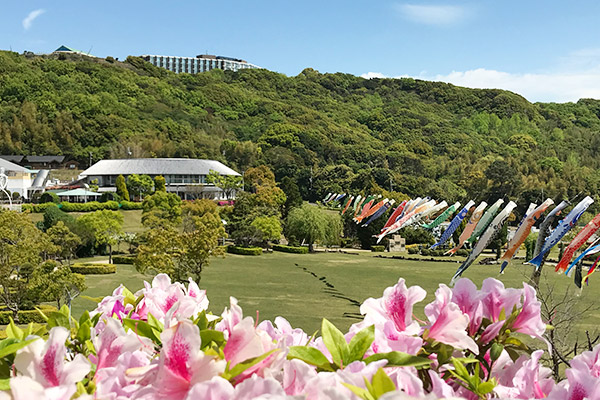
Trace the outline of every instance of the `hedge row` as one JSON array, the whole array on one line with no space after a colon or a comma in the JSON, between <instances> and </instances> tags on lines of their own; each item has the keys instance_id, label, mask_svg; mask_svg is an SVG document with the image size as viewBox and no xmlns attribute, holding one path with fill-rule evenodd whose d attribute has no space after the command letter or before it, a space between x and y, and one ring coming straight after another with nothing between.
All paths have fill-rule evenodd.
<instances>
[{"instance_id":1,"label":"hedge row","mask_svg":"<svg viewBox=\"0 0 600 400\"><path fill-rule=\"evenodd\" d=\"M22 204L22 210L34 213L43 213L48 207L57 206L64 212L91 212L99 210L117 210L120 208L124 210L133 210L142 209L142 203L138 202L122 201L120 204L115 201L100 202L94 201L84 203L78 203L62 202L57 204L52 202L37 204Z\"/></svg>"},{"instance_id":2,"label":"hedge row","mask_svg":"<svg viewBox=\"0 0 600 400\"><path fill-rule=\"evenodd\" d=\"M116 273L116 267L114 264L88 263L76 263L71 266L71 270L73 273L77 273L85 275L98 274L109 274Z\"/></svg>"},{"instance_id":3,"label":"hedge row","mask_svg":"<svg viewBox=\"0 0 600 400\"><path fill-rule=\"evenodd\" d=\"M306 254L308 253L308 247L296 246L277 245L273 245L272 249L275 251L285 252L289 253Z\"/></svg>"},{"instance_id":4,"label":"hedge row","mask_svg":"<svg viewBox=\"0 0 600 400\"><path fill-rule=\"evenodd\" d=\"M385 246L383 245L374 245L370 247L373 252L384 252L385 250Z\"/></svg>"},{"instance_id":5,"label":"hedge row","mask_svg":"<svg viewBox=\"0 0 600 400\"><path fill-rule=\"evenodd\" d=\"M229 253L241 255L261 255L262 253L262 248L258 247L248 247L232 246L228 246L227 248L227 252Z\"/></svg>"},{"instance_id":6,"label":"hedge row","mask_svg":"<svg viewBox=\"0 0 600 400\"><path fill-rule=\"evenodd\" d=\"M135 259L135 257L133 256L120 256L116 255L112 257L114 265L115 264L133 264Z\"/></svg>"},{"instance_id":7,"label":"hedge row","mask_svg":"<svg viewBox=\"0 0 600 400\"><path fill-rule=\"evenodd\" d=\"M35 310L24 310L18 312L19 324L40 323L44 323L46 322L42 316L39 311L34 309ZM12 311L0 311L0 325L6 325L10 323L9 318L13 317ZM57 311L56 307L48 305L41 305L37 307L47 315L48 313L53 311Z\"/></svg>"}]
</instances>

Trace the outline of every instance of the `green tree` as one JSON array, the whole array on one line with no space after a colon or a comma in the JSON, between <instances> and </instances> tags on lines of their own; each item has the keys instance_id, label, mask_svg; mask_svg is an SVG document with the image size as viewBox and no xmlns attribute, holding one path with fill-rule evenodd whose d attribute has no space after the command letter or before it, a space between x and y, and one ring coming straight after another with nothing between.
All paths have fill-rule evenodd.
<instances>
[{"instance_id":1,"label":"green tree","mask_svg":"<svg viewBox=\"0 0 600 400\"><path fill-rule=\"evenodd\" d=\"M286 196L286 200L283 207L282 215L285 219L292 208L300 206L303 202L298 186L293 178L288 177L284 177L280 183L280 187L283 191Z\"/></svg>"},{"instance_id":2,"label":"green tree","mask_svg":"<svg viewBox=\"0 0 600 400\"><path fill-rule=\"evenodd\" d=\"M279 217L275 216L259 216L254 219L251 224L252 228L256 229L258 237L259 234L261 240L264 244L268 241L276 241L281 238L282 230L281 221Z\"/></svg>"},{"instance_id":3,"label":"green tree","mask_svg":"<svg viewBox=\"0 0 600 400\"><path fill-rule=\"evenodd\" d=\"M144 242L139 246L135 262L136 269L143 273L149 270L168 274L175 281L184 282L190 277L197 281L201 278L202 269L208 265L210 256L224 255L224 248L219 245L219 241L227 236L215 204L209 200L197 200L187 204L183 208L183 232L179 231L171 225L156 226L148 231L144 236Z\"/></svg>"},{"instance_id":4,"label":"green tree","mask_svg":"<svg viewBox=\"0 0 600 400\"><path fill-rule=\"evenodd\" d=\"M152 195L145 198L143 202L142 223L144 226L151 227L169 224L175 226L181 223L181 206L182 202L180 197L174 193L168 193L165 191L157 191Z\"/></svg>"},{"instance_id":5,"label":"green tree","mask_svg":"<svg viewBox=\"0 0 600 400\"><path fill-rule=\"evenodd\" d=\"M109 263L112 263L112 247L117 244L123 233L123 218L122 214L116 211L106 210L100 210L90 213L84 214L78 218L79 222L90 229L94 236L94 239L96 246L108 246L109 252Z\"/></svg>"},{"instance_id":6,"label":"green tree","mask_svg":"<svg viewBox=\"0 0 600 400\"><path fill-rule=\"evenodd\" d=\"M50 240L57 248L58 253L57 254L67 260L68 265L70 266L72 258L78 246L82 244L81 238L75 234L67 227L63 221L59 221L53 226L46 231Z\"/></svg>"},{"instance_id":7,"label":"green tree","mask_svg":"<svg viewBox=\"0 0 600 400\"><path fill-rule=\"evenodd\" d=\"M329 213L315 206L308 204L303 204L302 206L292 209L289 214L286 220L285 235L289 238L293 238L299 242L303 242L309 245L309 251L314 251L314 244L317 243L328 245L339 243L342 227L339 214L335 213Z\"/></svg>"},{"instance_id":8,"label":"green tree","mask_svg":"<svg viewBox=\"0 0 600 400\"><path fill-rule=\"evenodd\" d=\"M206 183L213 185L221 189L225 195L226 199L230 199L234 197L235 193L242 187L242 176L226 175L222 175L217 172L211 169L206 177Z\"/></svg>"},{"instance_id":9,"label":"green tree","mask_svg":"<svg viewBox=\"0 0 600 400\"><path fill-rule=\"evenodd\" d=\"M36 288L41 300L47 302L53 301L57 303L57 308L60 308L62 304L66 304L70 309L72 300L82 292L87 289L86 281L84 276L80 274L72 273L68 266L59 266L54 263L37 269L32 278L32 285Z\"/></svg>"},{"instance_id":10,"label":"green tree","mask_svg":"<svg viewBox=\"0 0 600 400\"><path fill-rule=\"evenodd\" d=\"M147 194L152 192L154 185L153 180L147 175L141 175L133 174L128 176L127 181L127 188L130 194L136 197L142 198Z\"/></svg>"},{"instance_id":11,"label":"green tree","mask_svg":"<svg viewBox=\"0 0 600 400\"><path fill-rule=\"evenodd\" d=\"M166 192L166 181L164 177L160 175L159 175L154 178L154 184L155 190L156 192L163 191L161 192Z\"/></svg>"},{"instance_id":12,"label":"green tree","mask_svg":"<svg viewBox=\"0 0 600 400\"><path fill-rule=\"evenodd\" d=\"M119 175L116 179L116 193L124 200L129 201L130 199L129 193L125 179L123 175Z\"/></svg>"},{"instance_id":13,"label":"green tree","mask_svg":"<svg viewBox=\"0 0 600 400\"><path fill-rule=\"evenodd\" d=\"M6 308L13 313L13 319L18 323L18 311L22 309L30 309L41 301L39 295L30 279L40 265L45 255L54 252L54 248L46 234L37 229L29 219L28 215L0 209L0 299Z\"/></svg>"}]
</instances>

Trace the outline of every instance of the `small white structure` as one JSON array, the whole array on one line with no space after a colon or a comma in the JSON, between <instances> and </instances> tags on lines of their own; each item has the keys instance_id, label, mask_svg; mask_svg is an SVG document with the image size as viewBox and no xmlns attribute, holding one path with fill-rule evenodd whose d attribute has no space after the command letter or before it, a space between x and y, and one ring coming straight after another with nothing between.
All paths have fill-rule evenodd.
<instances>
[{"instance_id":1,"label":"small white structure","mask_svg":"<svg viewBox=\"0 0 600 400\"><path fill-rule=\"evenodd\" d=\"M32 185L35 174L34 172L11 162L0 157L0 168L4 168L7 180L6 190L12 193L17 192L21 196L26 199L28 198L28 190Z\"/></svg>"}]
</instances>

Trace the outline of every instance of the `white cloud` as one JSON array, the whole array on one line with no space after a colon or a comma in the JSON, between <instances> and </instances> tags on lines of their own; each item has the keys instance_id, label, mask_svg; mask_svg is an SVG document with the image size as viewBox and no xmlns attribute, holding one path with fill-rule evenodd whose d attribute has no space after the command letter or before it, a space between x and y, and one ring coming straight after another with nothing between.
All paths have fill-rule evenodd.
<instances>
[{"instance_id":1,"label":"white cloud","mask_svg":"<svg viewBox=\"0 0 600 400\"><path fill-rule=\"evenodd\" d=\"M401 13L405 17L411 21L427 25L444 26L452 25L462 21L468 16L469 12L466 8L458 6L446 5L428 5L406 4L398 4L397 8Z\"/></svg>"},{"instance_id":2,"label":"white cloud","mask_svg":"<svg viewBox=\"0 0 600 400\"><path fill-rule=\"evenodd\" d=\"M32 11L23 19L22 24L25 30L29 30L31 27L35 19L44 13L45 13L45 9L38 9L33 11Z\"/></svg>"}]
</instances>

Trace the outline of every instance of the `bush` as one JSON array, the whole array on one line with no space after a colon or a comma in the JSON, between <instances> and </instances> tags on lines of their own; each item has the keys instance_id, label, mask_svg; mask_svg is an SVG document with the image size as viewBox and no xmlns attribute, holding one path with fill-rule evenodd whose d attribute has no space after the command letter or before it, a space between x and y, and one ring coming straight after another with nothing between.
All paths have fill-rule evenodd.
<instances>
[{"instance_id":1,"label":"bush","mask_svg":"<svg viewBox=\"0 0 600 400\"><path fill-rule=\"evenodd\" d=\"M467 256L469 255L470 251L466 249L460 249L456 251L455 255L460 256L468 257Z\"/></svg>"},{"instance_id":2,"label":"bush","mask_svg":"<svg viewBox=\"0 0 600 400\"><path fill-rule=\"evenodd\" d=\"M289 253L306 254L308 253L308 247L296 246L275 245L273 245L272 248L275 251L285 252Z\"/></svg>"},{"instance_id":3,"label":"bush","mask_svg":"<svg viewBox=\"0 0 600 400\"><path fill-rule=\"evenodd\" d=\"M50 192L46 192L41 195L40 200L41 203L59 203L60 201L59 197L56 193Z\"/></svg>"},{"instance_id":4,"label":"bush","mask_svg":"<svg viewBox=\"0 0 600 400\"><path fill-rule=\"evenodd\" d=\"M113 192L106 192L101 195L101 196L99 200L101 203L105 203L111 201L117 202L117 203L121 202L122 198L117 194Z\"/></svg>"},{"instance_id":5,"label":"bush","mask_svg":"<svg viewBox=\"0 0 600 400\"><path fill-rule=\"evenodd\" d=\"M134 264L135 257L133 256L123 256L115 255L112 257L114 265L115 264Z\"/></svg>"},{"instance_id":6,"label":"bush","mask_svg":"<svg viewBox=\"0 0 600 400\"><path fill-rule=\"evenodd\" d=\"M57 204L50 202L49 203L33 204L23 204L22 206L22 210L25 211L29 211L33 213L41 213L45 212L48 207L55 207L58 205ZM60 203L59 206L60 208Z\"/></svg>"},{"instance_id":7,"label":"bush","mask_svg":"<svg viewBox=\"0 0 600 400\"><path fill-rule=\"evenodd\" d=\"M258 247L250 247L232 246L228 246L227 248L227 252L229 253L241 255L261 255L262 253L262 248Z\"/></svg>"},{"instance_id":8,"label":"bush","mask_svg":"<svg viewBox=\"0 0 600 400\"><path fill-rule=\"evenodd\" d=\"M122 201L120 205L122 210L138 210L143 208L142 204L144 203L140 202L137 202L125 201L126 200Z\"/></svg>"},{"instance_id":9,"label":"bush","mask_svg":"<svg viewBox=\"0 0 600 400\"><path fill-rule=\"evenodd\" d=\"M416 246L408 247L407 245L406 249L407 247L408 254L418 254L419 252L419 248Z\"/></svg>"},{"instance_id":10,"label":"bush","mask_svg":"<svg viewBox=\"0 0 600 400\"><path fill-rule=\"evenodd\" d=\"M99 264L85 263L76 263L70 267L73 273L78 273L83 275L102 274L109 274L116 273L116 266L113 264L103 264L97 263Z\"/></svg>"},{"instance_id":11,"label":"bush","mask_svg":"<svg viewBox=\"0 0 600 400\"><path fill-rule=\"evenodd\" d=\"M74 203L64 202L60 203L61 210L67 212L91 212L101 210L113 210L115 211L119 209L119 204L115 201L109 201L102 203L95 201L84 203Z\"/></svg>"},{"instance_id":12,"label":"bush","mask_svg":"<svg viewBox=\"0 0 600 400\"><path fill-rule=\"evenodd\" d=\"M19 320L19 324L40 323L46 324L46 321L42 316L39 311L34 309L35 310L23 310L18 312ZM0 311L0 325L8 325L10 322L10 318L13 317L13 313L10 311ZM39 305L38 308L46 315L53 311L57 311L56 307L48 305Z\"/></svg>"},{"instance_id":13,"label":"bush","mask_svg":"<svg viewBox=\"0 0 600 400\"><path fill-rule=\"evenodd\" d=\"M381 245L375 245L371 246L371 251L376 252L384 252L385 250L385 246Z\"/></svg>"}]
</instances>

